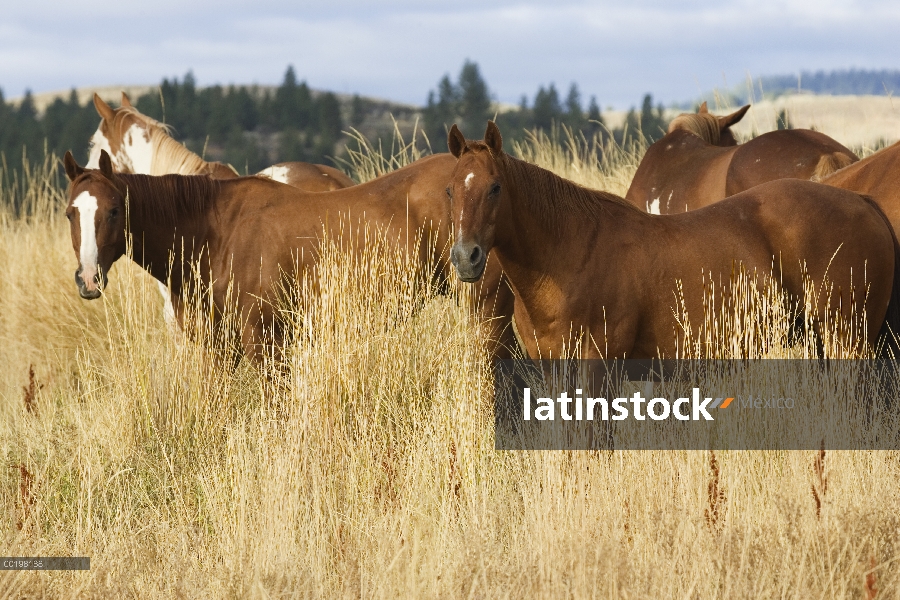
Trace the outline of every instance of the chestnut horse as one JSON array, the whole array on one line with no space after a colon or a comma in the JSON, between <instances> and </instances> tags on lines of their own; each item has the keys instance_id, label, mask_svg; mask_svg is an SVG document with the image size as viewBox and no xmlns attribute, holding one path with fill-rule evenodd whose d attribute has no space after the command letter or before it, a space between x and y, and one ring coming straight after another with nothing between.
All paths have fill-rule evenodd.
<instances>
[{"instance_id":1,"label":"chestnut horse","mask_svg":"<svg viewBox=\"0 0 900 600\"><path fill-rule=\"evenodd\" d=\"M273 304L285 279L313 265L324 226L331 237L340 235L341 214L378 226L394 239L407 240L410 252L420 255L423 265L431 264L435 246L441 252L435 277L445 277L448 271L449 205L443 190L456 162L449 154L430 156L362 185L326 193L311 193L255 176L218 181L206 176L115 174L108 153L101 151L98 170L83 169L68 152L63 160L70 182L68 211L73 247L80 263L75 278L80 295L87 300L99 297L113 263L126 253L125 197L129 197L129 230L133 240L133 259L161 283L172 283L169 292L179 322L192 292L184 284L190 281L191 267L197 265L202 284L212 283L212 297L220 316L227 301L229 281L234 283L242 323L241 342L244 355L258 360L282 342ZM493 264L478 297L484 317L498 317L488 322L499 357L513 341L508 327L513 297L507 285L501 285L500 268Z\"/></svg>"},{"instance_id":2,"label":"chestnut horse","mask_svg":"<svg viewBox=\"0 0 900 600\"><path fill-rule=\"evenodd\" d=\"M810 179L819 180L831 173L858 160L850 150L822 133L803 129L771 131L738 146L729 128L743 117L750 105L726 117L716 117L707 111L704 103L697 114L682 114L671 122L667 135L650 146L639 165L626 196L627 200L643 210L656 214L670 214L700 208L768 181L786 178Z\"/></svg>"},{"instance_id":3,"label":"chestnut horse","mask_svg":"<svg viewBox=\"0 0 900 600\"><path fill-rule=\"evenodd\" d=\"M131 104L127 96L123 91L121 108L113 109L95 93L94 105L102 121L91 139L91 149L88 168L97 168L101 150L106 150L111 156L115 170L122 173L208 175L221 179L237 178L239 174L229 165L217 162L207 162L172 138L166 126L139 112ZM269 167L257 174L308 191L330 191L354 185L353 181L338 169L329 166L300 162L285 162Z\"/></svg>"},{"instance_id":4,"label":"chestnut horse","mask_svg":"<svg viewBox=\"0 0 900 600\"><path fill-rule=\"evenodd\" d=\"M883 213L871 201L856 194L812 182L786 179L763 184L705 209L665 216L647 214L615 195L582 187L503 152L500 130L490 121L483 141L467 141L455 125L450 130L448 148L459 159L448 186L455 239L450 257L462 281L473 282L481 279L488 254L493 250L515 293L515 319L530 357L558 357L573 333L587 333L582 357L621 358L675 357L677 324L673 313L675 282L682 281L685 307L690 315L704 315L703 278L727 281L736 267L773 275L794 298L803 296L804 267L820 295L815 317L821 322L828 302L845 316L853 309L867 311L866 341L876 342L880 329L887 324L896 332L900 319L900 246ZM833 286L830 293L821 289L825 274Z\"/></svg>"},{"instance_id":5,"label":"chestnut horse","mask_svg":"<svg viewBox=\"0 0 900 600\"><path fill-rule=\"evenodd\" d=\"M823 179L822 183L871 196L886 214L896 231L900 231L900 141Z\"/></svg>"}]
</instances>

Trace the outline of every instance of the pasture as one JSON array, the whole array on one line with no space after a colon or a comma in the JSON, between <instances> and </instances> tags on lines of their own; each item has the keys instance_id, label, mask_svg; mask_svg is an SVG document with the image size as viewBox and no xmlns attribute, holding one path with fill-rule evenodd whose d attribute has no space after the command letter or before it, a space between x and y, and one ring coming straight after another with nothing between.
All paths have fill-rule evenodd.
<instances>
[{"instance_id":1,"label":"pasture","mask_svg":"<svg viewBox=\"0 0 900 600\"><path fill-rule=\"evenodd\" d=\"M318 268L319 286L285 314L297 326L283 366L226 368L203 344L205 316L200 309L189 321L199 343L168 331L156 282L129 260L117 261L102 300L81 301L72 280L76 265L66 220L64 183L49 158L13 180L7 172L0 184L0 272L7 293L0 295L0 537L6 556L90 555L90 572L0 571L0 597L92 597L327 597L872 598L900 596L900 457L894 452L651 452L499 452L494 450L490 365L479 325L465 308L469 288L457 283L449 296L439 296L419 279L415 266L373 231L365 252L352 254L334 244L324 246ZM510 151L587 186L624 195L644 150L609 148L600 162L590 144L535 136ZM724 357L734 336L769 336L770 357L792 356L782 341L789 317L769 309L750 333L734 329L716 340ZM358 180L407 163L414 153L408 146L386 156L370 147L354 157Z\"/></svg>"}]
</instances>

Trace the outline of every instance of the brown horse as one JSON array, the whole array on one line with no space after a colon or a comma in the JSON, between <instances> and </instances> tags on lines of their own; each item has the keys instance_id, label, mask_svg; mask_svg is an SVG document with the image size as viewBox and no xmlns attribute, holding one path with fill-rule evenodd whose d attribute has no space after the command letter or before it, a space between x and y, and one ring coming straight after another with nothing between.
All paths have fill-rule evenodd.
<instances>
[{"instance_id":1,"label":"brown horse","mask_svg":"<svg viewBox=\"0 0 900 600\"><path fill-rule=\"evenodd\" d=\"M893 332L900 323L900 247L883 213L872 202L853 193L806 181L783 180L767 183L705 209L667 216L648 215L617 196L587 189L504 153L499 129L490 121L483 141L467 141L454 125L449 134L449 149L459 159L448 186L455 239L450 257L463 281L473 282L481 278L488 253L493 250L515 293L515 318L530 357L558 356L575 331L589 334L583 357L646 358L675 355L673 295L677 280L682 282L687 314L703 315L703 277L728 280L736 265L762 273L772 273L795 298L803 294L803 265L818 291L825 277L833 284L831 294L821 293L816 317L823 318L827 301L846 315L853 309L868 311L867 341L874 342L889 313Z\"/></svg>"},{"instance_id":2,"label":"brown horse","mask_svg":"<svg viewBox=\"0 0 900 600\"><path fill-rule=\"evenodd\" d=\"M886 214L896 231L900 231L900 141L823 179L822 183L871 196Z\"/></svg>"},{"instance_id":3,"label":"brown horse","mask_svg":"<svg viewBox=\"0 0 900 600\"><path fill-rule=\"evenodd\" d=\"M684 114L673 120L666 136L650 146L642 160L626 195L627 200L641 209L654 214L670 214L700 208L768 181L786 178L810 179L819 180L831 173L858 160L850 150L824 134L809 130L778 130L761 135L741 145L737 145L729 127L741 119L749 105L726 117L717 117L706 111L705 104L697 114Z\"/></svg>"},{"instance_id":4,"label":"brown horse","mask_svg":"<svg viewBox=\"0 0 900 600\"><path fill-rule=\"evenodd\" d=\"M158 175L169 174L208 175L221 179L237 178L239 174L229 165L217 162L207 162L172 138L166 126L139 112L131 104L127 95L123 91L121 108L113 109L95 93L94 105L101 118L101 123L91 139L91 151L88 163L88 168L97 168L101 150L108 151L113 161L113 167L119 172ZM355 183L339 170L329 166L300 162L278 163L257 174L308 191L330 191L351 186Z\"/></svg>"},{"instance_id":5,"label":"brown horse","mask_svg":"<svg viewBox=\"0 0 900 600\"><path fill-rule=\"evenodd\" d=\"M114 173L109 155L102 150L98 170L82 169L67 152L64 162L70 182L68 211L74 250L80 261L75 277L80 295L87 300L99 297L112 264L126 252L125 197L129 197L129 230L133 238L133 259L161 283L171 282L170 296L179 322L192 292L182 284L190 280L191 266L195 264L204 284L212 283L212 296L220 314L225 306L230 277L237 291L236 302L244 324L241 335L243 353L258 360L273 342L278 348L282 334L274 320L274 300L285 278L313 265L324 226L331 236L338 236L342 213L378 226L394 239L407 240L409 251L420 255L423 264L432 264L433 248L428 239L435 240L438 250L449 247L449 205L443 190L456 162L447 154L427 157L368 183L328 193L310 193L259 177L218 180L204 176L165 175L160 177ZM502 285L499 268L493 264L479 297L484 315L501 317L491 322L499 355L512 340L506 327L512 311L512 293ZM438 262L437 278L445 276L449 267L445 250ZM266 335L264 324L276 324ZM423 237L417 238L416 229L423 229Z\"/></svg>"}]
</instances>

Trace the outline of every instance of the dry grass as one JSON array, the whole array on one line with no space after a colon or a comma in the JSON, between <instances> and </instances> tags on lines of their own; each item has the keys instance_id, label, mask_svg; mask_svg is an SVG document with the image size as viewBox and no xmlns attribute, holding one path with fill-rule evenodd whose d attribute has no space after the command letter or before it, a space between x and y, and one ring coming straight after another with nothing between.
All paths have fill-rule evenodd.
<instances>
[{"instance_id":1,"label":"dry grass","mask_svg":"<svg viewBox=\"0 0 900 600\"><path fill-rule=\"evenodd\" d=\"M330 245L323 253L319 294L307 294L287 316L299 323L286 367L263 374L245 364L231 373L203 345L167 334L154 281L124 259L113 268L107 293L97 302L80 301L71 280L75 262L55 180L46 167L33 171L25 187L3 187L3 203L35 193L34 218L0 218L0 272L8 292L0 297L0 511L0 539L6 555L89 555L90 572L0 572L0 597L338 597L869 598L898 596L900 465L893 452L828 452L817 469L818 452L495 452L488 362L460 291L449 297L435 297L406 260L374 235L368 252L355 256ZM602 168L631 168L634 155L605 156L605 164L535 138L518 151L587 184L602 184L619 193L629 176ZM765 323L756 323L753 335L766 337Z\"/></svg>"}]
</instances>

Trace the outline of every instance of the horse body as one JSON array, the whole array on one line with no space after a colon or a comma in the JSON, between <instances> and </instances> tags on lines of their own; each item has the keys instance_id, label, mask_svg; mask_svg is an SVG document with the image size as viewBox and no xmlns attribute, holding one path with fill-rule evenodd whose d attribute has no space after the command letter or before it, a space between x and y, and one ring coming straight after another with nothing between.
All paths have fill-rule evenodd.
<instances>
[{"instance_id":1,"label":"horse body","mask_svg":"<svg viewBox=\"0 0 900 600\"><path fill-rule=\"evenodd\" d=\"M823 179L822 183L870 196L875 200L885 213L896 231L900 231L900 161L900 141Z\"/></svg>"},{"instance_id":2,"label":"horse body","mask_svg":"<svg viewBox=\"0 0 900 600\"><path fill-rule=\"evenodd\" d=\"M105 150L112 158L113 166L118 172L157 175L171 174L194 175L207 175L220 179L230 179L239 177L239 173L232 167L224 163L206 161L169 136L167 127L138 111L131 104L127 96L123 92L121 108L113 109L95 93L94 105L101 118L101 122L91 141L91 151L87 167L97 169L101 151ZM284 162L263 170L259 175L311 192L330 191L354 185L353 181L339 170L332 167L301 162Z\"/></svg>"},{"instance_id":3,"label":"horse body","mask_svg":"<svg viewBox=\"0 0 900 600\"><path fill-rule=\"evenodd\" d=\"M300 162L286 162L271 166L259 172L258 176L268 178L278 182L309 191L331 191L355 185L352 179L336 168L324 165Z\"/></svg>"},{"instance_id":4,"label":"horse body","mask_svg":"<svg viewBox=\"0 0 900 600\"><path fill-rule=\"evenodd\" d=\"M771 131L737 147L729 166L725 194L730 196L765 182L783 178L814 179L819 180L833 172L858 160L854 153L825 134L811 130L798 129Z\"/></svg>"},{"instance_id":5,"label":"horse body","mask_svg":"<svg viewBox=\"0 0 900 600\"><path fill-rule=\"evenodd\" d=\"M878 209L858 195L809 182L788 179L770 182L702 210L667 216L648 215L613 195L583 188L502 152L500 133L491 122L483 142L465 141L458 129L451 129L451 150L459 160L450 182L454 229L459 231L451 256L462 280L477 281L488 253L493 249L516 295L515 317L529 356L558 356L581 330L590 336L582 351L583 357L646 358L675 355L677 326L674 315L676 281L683 282L685 309L696 319L704 315L703 278L727 282L736 267L773 275L792 295L803 296L804 269L818 289L827 273L833 294L821 293L816 317L824 319L826 306L839 307L845 317L853 310L866 310L869 318L866 340L875 342L891 303L900 300L894 292L894 273L900 257L893 232Z\"/></svg>"},{"instance_id":6,"label":"horse body","mask_svg":"<svg viewBox=\"0 0 900 600\"><path fill-rule=\"evenodd\" d=\"M766 133L737 146L728 129L735 121L735 115L743 116L748 106L728 117L715 117L701 109L701 113L681 116L674 120L667 135L649 147L642 160L626 195L627 200L641 209L658 214L670 214L703 207L763 183L783 178L820 179L858 159L850 150L824 134L809 130L779 130Z\"/></svg>"},{"instance_id":7,"label":"horse body","mask_svg":"<svg viewBox=\"0 0 900 600\"><path fill-rule=\"evenodd\" d=\"M706 205L709 198L724 199L728 181L728 167L738 146L722 147L709 144L692 133L684 130L676 130L650 146L642 159L626 195L626 199L639 208L653 214L672 214L694 209ZM699 163L704 168L696 168Z\"/></svg>"},{"instance_id":8,"label":"horse body","mask_svg":"<svg viewBox=\"0 0 900 600\"><path fill-rule=\"evenodd\" d=\"M258 176L219 181L206 177L170 175L159 177L113 173L108 154L102 153L99 170L84 170L67 154L65 164L71 183L69 208L73 245L79 257L86 255L81 251L84 211L74 202L86 192L94 203L87 227L95 226L96 247L101 249L95 266L80 263L76 278L82 298L99 297L99 284L115 260L125 253L124 197L128 194L134 260L161 283L171 282L170 295L176 317L181 321L185 302L193 293L182 284L191 281L189 269L195 264L202 283L212 282L212 298L221 313L227 303L229 282L233 282L236 303L243 323L241 337L244 354L257 359L274 344L277 349L281 341L273 306L285 279L313 266L325 226L333 240L340 235L341 218L356 231L356 220L381 227L388 236L401 242L425 264L431 264L433 240L439 253L436 278L446 277L449 230L449 206L443 189L456 161L449 155L433 155L368 183L325 194L305 192ZM501 283L500 269L493 264L479 297L482 309L508 320L512 309L512 294ZM493 322L500 345L510 341L501 337L503 318ZM420 227L425 231L421 238L415 234Z\"/></svg>"}]
</instances>

